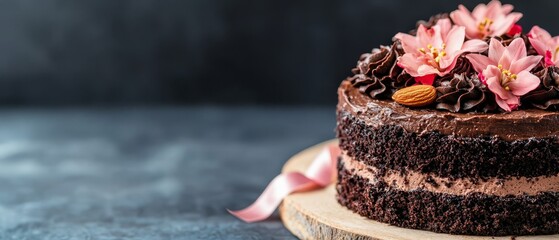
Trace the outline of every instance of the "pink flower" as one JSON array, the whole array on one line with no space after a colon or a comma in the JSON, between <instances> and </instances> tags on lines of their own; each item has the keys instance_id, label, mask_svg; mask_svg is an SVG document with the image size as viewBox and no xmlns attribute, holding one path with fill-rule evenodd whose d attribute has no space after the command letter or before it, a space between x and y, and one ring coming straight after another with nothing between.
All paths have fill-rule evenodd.
<instances>
[{"instance_id":1,"label":"pink flower","mask_svg":"<svg viewBox=\"0 0 559 240\"><path fill-rule=\"evenodd\" d=\"M464 26L466 29L466 36L470 39L483 39L487 37L500 36L508 32L523 15L520 13L511 13L513 6L508 4L502 5L498 0L494 0L486 5L482 4L477 5L471 13L467 8L462 5L459 5L459 9L451 12L450 17L456 25Z\"/></svg>"},{"instance_id":2,"label":"pink flower","mask_svg":"<svg viewBox=\"0 0 559 240\"><path fill-rule=\"evenodd\" d=\"M488 47L486 42L479 40L471 40L464 43L465 35L465 31L464 27L456 26L451 27L451 23L449 19L440 19L436 25L429 29L422 25L419 26L416 36L403 33L396 34L395 38L401 41L405 54L398 59L398 65L404 69L412 76L418 79L427 79L426 82L432 82L435 74L443 76L450 72L456 64L457 57L466 52L484 52Z\"/></svg>"},{"instance_id":3,"label":"pink flower","mask_svg":"<svg viewBox=\"0 0 559 240\"><path fill-rule=\"evenodd\" d=\"M497 104L506 111L510 111L516 109L520 104L519 97L536 88L541 80L529 71L536 66L541 60L542 56L527 56L527 52L524 41L521 37L513 40L508 47L504 47L499 40L492 38L489 47L488 56L477 54L471 54L466 56L476 71L480 74L480 78L495 95Z\"/></svg>"},{"instance_id":4,"label":"pink flower","mask_svg":"<svg viewBox=\"0 0 559 240\"><path fill-rule=\"evenodd\" d=\"M535 25L528 34L528 37L530 42L534 48L541 56L545 57L545 66L559 66L559 36L552 37L547 31Z\"/></svg>"}]
</instances>

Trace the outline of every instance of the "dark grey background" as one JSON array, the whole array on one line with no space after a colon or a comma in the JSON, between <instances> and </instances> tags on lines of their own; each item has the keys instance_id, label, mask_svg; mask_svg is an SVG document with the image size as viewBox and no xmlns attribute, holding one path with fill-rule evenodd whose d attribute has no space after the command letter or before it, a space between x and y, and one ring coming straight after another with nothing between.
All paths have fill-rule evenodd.
<instances>
[{"instance_id":1,"label":"dark grey background","mask_svg":"<svg viewBox=\"0 0 559 240\"><path fill-rule=\"evenodd\" d=\"M359 55L381 44L387 44L397 31L406 31L414 26L417 19L425 19L434 14L455 9L459 1L437 0L334 1L194 0L0 0L0 104L11 107L0 107L0 240L72 239L294 239L284 227L276 214L264 222L246 224L227 213L225 208L240 209L249 205L281 169L287 159L303 149L334 137L336 87L354 65ZM554 1L513 1L525 15L522 22L526 27L535 22L559 35L559 22L555 20L558 3ZM267 106L229 106L234 104ZM165 104L191 106L159 106ZM116 106L109 108L88 106Z\"/></svg>"},{"instance_id":2,"label":"dark grey background","mask_svg":"<svg viewBox=\"0 0 559 240\"><path fill-rule=\"evenodd\" d=\"M346 76L360 54L380 44L388 44L395 32L410 30L418 19L425 19L434 14L454 10L460 1L423 0L419 1L389 0L348 1L340 0L273 1L253 0L107 0L83 1L57 0L9 0L0 3L0 104L33 105L152 104L334 104L336 85ZM555 20L559 1L508 1L526 15L521 21L527 31L535 22L555 34L559 34L559 21ZM471 9L478 1L463 1Z\"/></svg>"},{"instance_id":3,"label":"dark grey background","mask_svg":"<svg viewBox=\"0 0 559 240\"><path fill-rule=\"evenodd\" d=\"M280 171L285 161L294 154L310 146L331 138L334 125L333 109L329 107L272 108L268 107L157 107L97 109L82 109L60 108L44 110L18 109L0 110L0 240L144 240L295 239L283 225L276 214L266 221L247 224L227 213L226 208L237 210L248 206Z\"/></svg>"}]
</instances>

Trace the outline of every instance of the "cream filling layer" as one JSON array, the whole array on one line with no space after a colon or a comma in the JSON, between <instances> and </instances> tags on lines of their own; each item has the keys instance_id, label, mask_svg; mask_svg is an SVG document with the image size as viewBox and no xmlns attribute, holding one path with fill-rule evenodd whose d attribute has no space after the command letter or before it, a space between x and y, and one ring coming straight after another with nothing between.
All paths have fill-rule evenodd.
<instances>
[{"instance_id":1,"label":"cream filling layer","mask_svg":"<svg viewBox=\"0 0 559 240\"><path fill-rule=\"evenodd\" d=\"M382 176L378 176L378 169L353 159L342 152L342 158L343 166L349 171L354 174L369 180L369 182L374 183L382 181L394 188L404 191L423 190L438 193L442 193L456 195L466 195L472 193L480 193L497 196L518 195L535 195L541 192L559 192L559 175L528 178L524 177L507 179L508 180L493 178L486 181L481 180L476 183L468 179L462 179L452 180L430 174L421 173L413 171L409 171L404 175L397 171L388 171Z\"/></svg>"}]
</instances>

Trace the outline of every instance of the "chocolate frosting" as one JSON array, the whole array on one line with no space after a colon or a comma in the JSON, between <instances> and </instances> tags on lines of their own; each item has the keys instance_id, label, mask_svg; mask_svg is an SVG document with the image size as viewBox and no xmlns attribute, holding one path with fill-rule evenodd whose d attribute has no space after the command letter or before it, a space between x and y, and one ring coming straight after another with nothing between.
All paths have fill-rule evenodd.
<instances>
[{"instance_id":1,"label":"chocolate frosting","mask_svg":"<svg viewBox=\"0 0 559 240\"><path fill-rule=\"evenodd\" d=\"M467 178L452 179L447 177L442 177L432 173L426 173L410 170L404 173L397 170L380 171L378 167L372 166L355 159L343 152L341 153L340 160L348 170L372 182L380 180L386 182L392 183L392 187L405 191L422 190L433 192L457 195L467 195L476 192L494 196L499 196L503 197L509 195L536 195L541 192L559 192L559 175L532 177L516 177L508 179L503 179L495 177L479 181L474 181Z\"/></svg>"},{"instance_id":2,"label":"chocolate frosting","mask_svg":"<svg viewBox=\"0 0 559 240\"><path fill-rule=\"evenodd\" d=\"M559 112L555 112L536 109L529 109L500 114L466 113L456 113L426 109L411 109L389 100L382 100L372 99L362 94L348 81L343 81L338 91L339 99L338 108L352 113L367 124L376 127L383 125L399 125L407 131L420 134L435 131L444 134L465 137L496 136L506 141L533 138L556 138L559 134Z\"/></svg>"},{"instance_id":3,"label":"chocolate frosting","mask_svg":"<svg viewBox=\"0 0 559 240\"><path fill-rule=\"evenodd\" d=\"M498 109L495 102L495 98L492 92L488 90L484 84L479 79L476 72L469 61L464 56L460 56L457 60L455 67L450 73L442 77L437 78L435 84L438 94L436 109L445 110L452 112L464 112L468 111L483 112L490 112Z\"/></svg>"},{"instance_id":4,"label":"chocolate frosting","mask_svg":"<svg viewBox=\"0 0 559 240\"><path fill-rule=\"evenodd\" d=\"M373 49L371 53L363 54L358 62L357 67L352 70L355 75L349 78L354 87L358 88L360 92L368 95L374 98L383 99L390 98L396 89L406 86L410 86L414 84L415 80L401 68L396 64L397 58L403 54L403 50L400 43L397 40L391 47L383 46Z\"/></svg>"},{"instance_id":5,"label":"chocolate frosting","mask_svg":"<svg viewBox=\"0 0 559 240\"><path fill-rule=\"evenodd\" d=\"M478 78L476 74L469 74L469 70L460 74L455 74L452 76L445 76L436 88L438 93L437 103L436 108L453 112L478 111L485 112L494 111L496 108L495 97Z\"/></svg>"},{"instance_id":6,"label":"chocolate frosting","mask_svg":"<svg viewBox=\"0 0 559 240\"><path fill-rule=\"evenodd\" d=\"M469 61L465 56L461 56L456 60L456 64L454 68L446 75L442 77L437 77L435 84L436 85L440 84L442 82L447 81L451 81L454 77L454 75L459 74L463 74L467 77L469 77L472 75L477 75L477 73Z\"/></svg>"},{"instance_id":7,"label":"chocolate frosting","mask_svg":"<svg viewBox=\"0 0 559 240\"><path fill-rule=\"evenodd\" d=\"M540 109L551 110L559 110L559 69L555 65L550 67L544 67L535 71L534 74L540 78L542 82L539 87L523 96L522 101L527 104Z\"/></svg>"}]
</instances>

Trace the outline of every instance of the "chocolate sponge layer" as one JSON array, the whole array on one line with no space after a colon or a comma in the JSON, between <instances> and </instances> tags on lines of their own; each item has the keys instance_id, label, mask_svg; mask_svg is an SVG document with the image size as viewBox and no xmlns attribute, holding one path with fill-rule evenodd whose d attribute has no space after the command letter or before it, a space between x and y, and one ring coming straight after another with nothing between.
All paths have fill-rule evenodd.
<instances>
[{"instance_id":1,"label":"chocolate sponge layer","mask_svg":"<svg viewBox=\"0 0 559 240\"><path fill-rule=\"evenodd\" d=\"M559 193L542 193L531 196L515 196L499 197L476 193L463 196L435 193L421 190L409 191L402 191L393 188L381 181L372 184L367 180L346 170L341 162L338 162L337 198L340 204L361 215L374 220L401 227L426 230L444 233L474 235L490 235L494 236L513 235L559 234Z\"/></svg>"},{"instance_id":2,"label":"chocolate sponge layer","mask_svg":"<svg viewBox=\"0 0 559 240\"><path fill-rule=\"evenodd\" d=\"M412 170L424 173L433 173L439 176L454 179L467 177L476 180L495 177L506 179L513 177L531 177L555 175L559 173L559 145L555 138L534 138L512 141L505 141L496 137L483 137L475 138L441 134L437 132L416 133L408 132L398 125L383 125L376 127L368 125L350 113L339 109L337 113L337 136L340 141L340 146L350 157L380 169L389 169L401 171Z\"/></svg>"}]
</instances>

